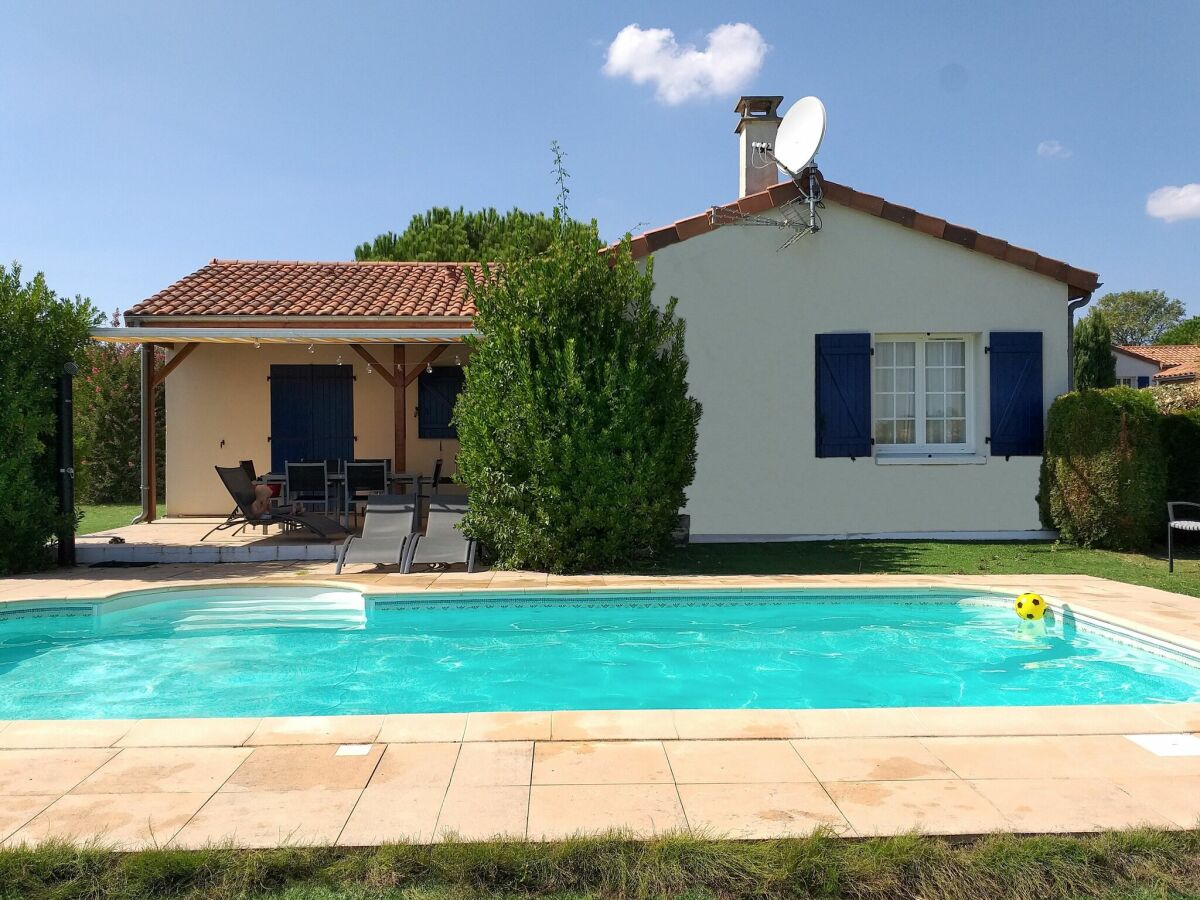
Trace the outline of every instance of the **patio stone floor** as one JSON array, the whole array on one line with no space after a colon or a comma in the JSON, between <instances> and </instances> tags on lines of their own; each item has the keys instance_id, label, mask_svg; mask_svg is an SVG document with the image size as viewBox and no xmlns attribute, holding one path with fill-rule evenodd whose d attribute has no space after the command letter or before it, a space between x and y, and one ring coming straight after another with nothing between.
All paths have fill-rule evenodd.
<instances>
[{"instance_id":1,"label":"patio stone floor","mask_svg":"<svg viewBox=\"0 0 1200 900\"><path fill-rule=\"evenodd\" d=\"M1200 755L1160 756L1129 739L1128 735L1200 733L1200 703L1126 706L812 710L672 710L463 713L332 717L0 722L0 840L9 846L57 837L129 847L223 843L246 847L510 836L539 840L616 828L651 834L684 829L743 839L801 835L821 826L850 837L903 832L968 835L993 831L1082 832L1144 824L1170 828L1200 827ZM558 577L535 573L433 573L405 576L365 570L334 578L328 566L276 562L221 565L159 565L144 569L84 569L0 581L0 603L42 598L87 600L156 586L306 582L360 587L367 592L501 589L836 586L965 586L1014 592L1032 587L1078 611L1200 650L1200 603L1194 598L1082 576L887 576L686 578Z\"/></svg>"}]
</instances>

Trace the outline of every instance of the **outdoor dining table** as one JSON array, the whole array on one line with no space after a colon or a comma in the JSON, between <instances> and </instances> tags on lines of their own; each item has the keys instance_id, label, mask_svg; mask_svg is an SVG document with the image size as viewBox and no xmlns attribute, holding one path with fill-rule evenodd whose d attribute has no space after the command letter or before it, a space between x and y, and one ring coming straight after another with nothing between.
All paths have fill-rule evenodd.
<instances>
[{"instance_id":1,"label":"outdoor dining table","mask_svg":"<svg viewBox=\"0 0 1200 900\"><path fill-rule=\"evenodd\" d=\"M327 475L327 483L334 488L332 494L335 506L335 514L340 516L349 513L341 508L343 499L341 487L345 481L345 473L340 471L329 471ZM390 472L386 474L390 485L409 483L416 485L422 482L431 484L431 476L416 472ZM282 473L270 472L260 477L259 481L264 484L271 485L277 484L283 486L286 482L286 475Z\"/></svg>"}]
</instances>

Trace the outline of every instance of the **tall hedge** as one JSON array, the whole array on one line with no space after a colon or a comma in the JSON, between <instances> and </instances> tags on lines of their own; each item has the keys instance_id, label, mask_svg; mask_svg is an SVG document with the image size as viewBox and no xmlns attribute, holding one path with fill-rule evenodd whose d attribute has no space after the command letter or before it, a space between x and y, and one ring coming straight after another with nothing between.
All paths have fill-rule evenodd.
<instances>
[{"instance_id":1,"label":"tall hedge","mask_svg":"<svg viewBox=\"0 0 1200 900\"><path fill-rule=\"evenodd\" d=\"M464 529L487 546L501 566L562 572L603 568L654 554L666 546L695 471L699 405L688 393L683 321L676 317L674 298L661 310L651 302L653 283L650 267L643 275L625 247L613 258L598 253L599 243L594 227L584 236L569 228L545 253L512 263L469 286L478 311L475 323L479 333L455 414L461 448L457 458L459 479L471 488L471 502Z\"/></svg>"},{"instance_id":2,"label":"tall hedge","mask_svg":"<svg viewBox=\"0 0 1200 900\"><path fill-rule=\"evenodd\" d=\"M1167 459L1163 446L1160 418L1150 394L1124 387L1064 394L1051 405L1048 420L1041 500L1043 512L1065 540L1085 546L1113 549L1143 549L1160 536L1166 497Z\"/></svg>"},{"instance_id":3,"label":"tall hedge","mask_svg":"<svg viewBox=\"0 0 1200 900\"><path fill-rule=\"evenodd\" d=\"M76 494L78 502L96 504L132 504L140 501L141 474L140 470L141 436L140 379L141 353L138 345L93 342L84 352L80 361L80 374L75 386ZM165 390L161 384L156 390L157 420L158 496L163 498L165 485ZM160 347L155 351L161 365L164 353ZM114 325L120 320L114 316Z\"/></svg>"},{"instance_id":4,"label":"tall hedge","mask_svg":"<svg viewBox=\"0 0 1200 900\"><path fill-rule=\"evenodd\" d=\"M1167 500L1200 503L1200 408L1163 415L1161 421L1162 442L1167 459L1166 490Z\"/></svg>"},{"instance_id":5,"label":"tall hedge","mask_svg":"<svg viewBox=\"0 0 1200 900\"><path fill-rule=\"evenodd\" d=\"M22 283L20 267L15 264L9 269L0 264L0 536L0 575L32 570L51 563L50 540L65 523L58 511L56 443L56 385L67 361L75 361L87 342L89 330L99 320L89 301L79 297L72 300L57 297L40 273L31 281Z\"/></svg>"}]
</instances>

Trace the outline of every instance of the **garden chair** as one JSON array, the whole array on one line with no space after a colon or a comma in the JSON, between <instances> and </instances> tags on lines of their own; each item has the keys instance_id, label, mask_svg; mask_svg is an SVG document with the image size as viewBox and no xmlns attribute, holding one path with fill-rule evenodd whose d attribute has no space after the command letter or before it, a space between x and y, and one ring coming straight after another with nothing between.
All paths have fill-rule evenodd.
<instances>
[{"instance_id":1,"label":"garden chair","mask_svg":"<svg viewBox=\"0 0 1200 900\"><path fill-rule=\"evenodd\" d=\"M215 466L217 473L236 505L235 511L222 523L214 527L202 537L201 542L214 532L234 527L240 528L246 526L278 524L282 526L307 529L326 539L346 531L339 523L323 516L295 512L283 507L273 507L261 515L256 515L252 508L255 497L253 483L240 465L232 467Z\"/></svg>"},{"instance_id":2,"label":"garden chair","mask_svg":"<svg viewBox=\"0 0 1200 900\"><path fill-rule=\"evenodd\" d=\"M1168 548L1169 572L1173 574L1173 533L1177 530L1187 532L1200 532L1200 503L1177 501L1167 503L1168 513ZM1197 511L1195 518L1182 518L1176 509L1190 507Z\"/></svg>"},{"instance_id":3,"label":"garden chair","mask_svg":"<svg viewBox=\"0 0 1200 900\"><path fill-rule=\"evenodd\" d=\"M320 507L322 513L329 513L331 509L331 499L329 487L329 461L318 462L285 462L285 505L295 508L297 502L308 508Z\"/></svg>"},{"instance_id":4,"label":"garden chair","mask_svg":"<svg viewBox=\"0 0 1200 900\"><path fill-rule=\"evenodd\" d=\"M346 563L373 563L379 565L402 565L412 539L419 530L423 498L416 492L398 495L382 494L367 499L362 536L349 536L339 549L335 573L339 575Z\"/></svg>"},{"instance_id":5,"label":"garden chair","mask_svg":"<svg viewBox=\"0 0 1200 900\"><path fill-rule=\"evenodd\" d=\"M357 525L358 513L358 503L368 501L372 495L385 494L389 491L388 475L385 463L381 461L360 461L346 462L344 472L344 509L347 522L352 511Z\"/></svg>"},{"instance_id":6,"label":"garden chair","mask_svg":"<svg viewBox=\"0 0 1200 900\"><path fill-rule=\"evenodd\" d=\"M429 498L427 522L424 534L415 534L410 542L406 559L402 563L402 572L410 573L414 564L444 564L465 563L469 572L475 572L477 544L456 527L462 520L467 510L467 496L437 496Z\"/></svg>"}]
</instances>

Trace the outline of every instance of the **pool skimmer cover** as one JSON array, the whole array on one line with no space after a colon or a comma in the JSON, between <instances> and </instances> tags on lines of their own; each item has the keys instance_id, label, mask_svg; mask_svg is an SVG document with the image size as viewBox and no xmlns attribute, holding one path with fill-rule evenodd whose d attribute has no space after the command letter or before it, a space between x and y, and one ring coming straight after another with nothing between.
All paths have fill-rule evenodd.
<instances>
[{"instance_id":1,"label":"pool skimmer cover","mask_svg":"<svg viewBox=\"0 0 1200 900\"><path fill-rule=\"evenodd\" d=\"M1124 736L1129 740L1160 757L1200 757L1200 736L1188 733L1173 733L1169 734L1141 734Z\"/></svg>"}]
</instances>

